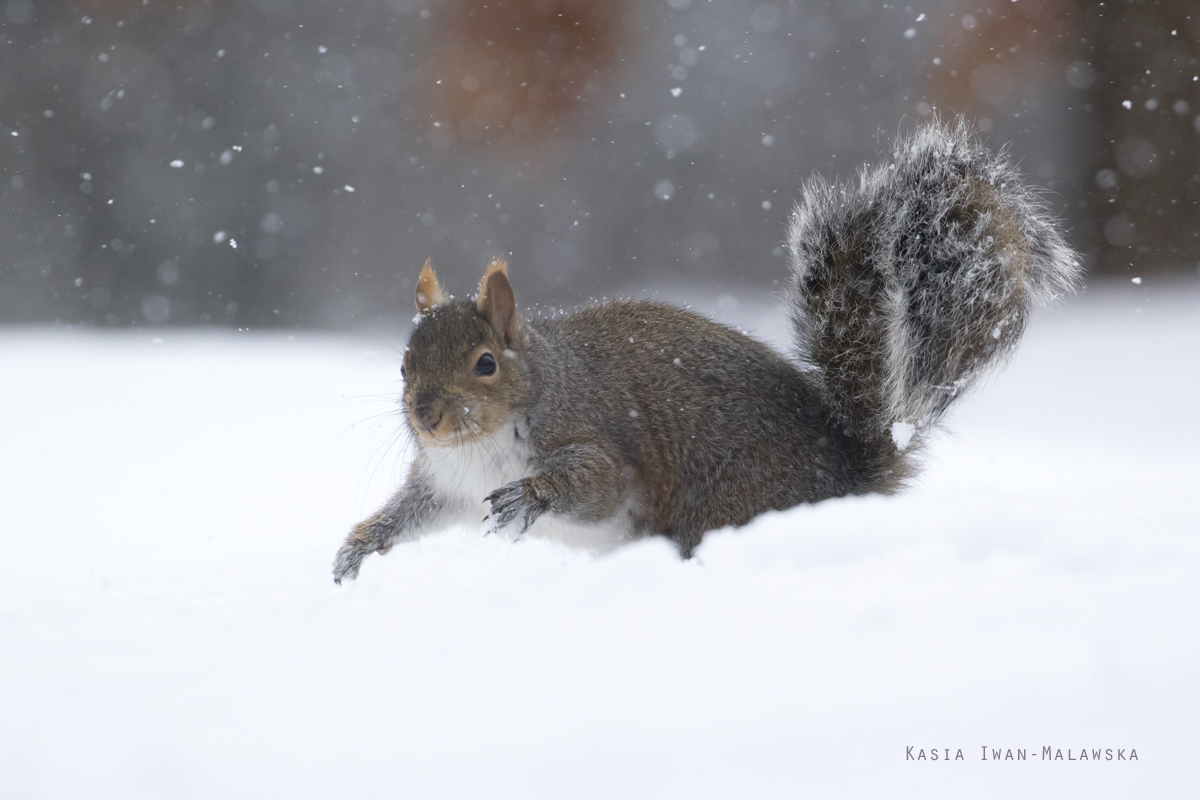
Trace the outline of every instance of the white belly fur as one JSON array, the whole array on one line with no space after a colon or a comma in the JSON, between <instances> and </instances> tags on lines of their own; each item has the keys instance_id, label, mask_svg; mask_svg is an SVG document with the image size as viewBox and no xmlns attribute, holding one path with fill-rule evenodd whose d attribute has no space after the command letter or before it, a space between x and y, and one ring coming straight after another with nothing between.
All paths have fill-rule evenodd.
<instances>
[{"instance_id":1,"label":"white belly fur","mask_svg":"<svg viewBox=\"0 0 1200 800\"><path fill-rule=\"evenodd\" d=\"M500 427L494 436L478 442L452 447L424 447L423 454L428 473L437 487L450 498L460 503L465 510L478 509L478 520L482 520L489 508L483 499L494 490L533 474L529 462L532 454L527 439L518 436L514 425ZM606 552L637 537L634 527L634 499L632 495L613 516L598 523L581 523L550 513L544 514L525 533L572 547L597 552Z\"/></svg>"}]
</instances>

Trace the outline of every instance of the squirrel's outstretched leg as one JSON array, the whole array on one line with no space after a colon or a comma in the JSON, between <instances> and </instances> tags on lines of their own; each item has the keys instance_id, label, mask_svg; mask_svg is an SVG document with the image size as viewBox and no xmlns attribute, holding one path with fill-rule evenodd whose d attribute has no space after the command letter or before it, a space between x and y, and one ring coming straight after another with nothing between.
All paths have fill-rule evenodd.
<instances>
[{"instance_id":1,"label":"squirrel's outstretched leg","mask_svg":"<svg viewBox=\"0 0 1200 800\"><path fill-rule=\"evenodd\" d=\"M516 523L518 535L522 534L544 513L551 512L581 522L599 522L613 515L625 501L630 491L632 472L614 448L601 444L573 444L557 448L532 460L535 475L508 484L494 491L484 499L491 504L490 518L496 530Z\"/></svg>"},{"instance_id":2,"label":"squirrel's outstretched leg","mask_svg":"<svg viewBox=\"0 0 1200 800\"><path fill-rule=\"evenodd\" d=\"M343 578L356 579L363 558L374 552L386 553L398 541L416 538L421 531L434 527L453 510L453 504L437 492L418 459L414 464L408 480L380 511L355 526L336 555L333 572L335 583L340 584Z\"/></svg>"}]
</instances>

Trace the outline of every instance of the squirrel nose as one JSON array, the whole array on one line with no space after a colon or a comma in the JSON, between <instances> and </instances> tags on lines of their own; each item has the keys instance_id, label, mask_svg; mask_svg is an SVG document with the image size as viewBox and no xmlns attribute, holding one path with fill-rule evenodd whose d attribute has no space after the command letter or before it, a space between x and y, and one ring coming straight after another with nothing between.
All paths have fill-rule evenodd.
<instances>
[{"instance_id":1,"label":"squirrel nose","mask_svg":"<svg viewBox=\"0 0 1200 800\"><path fill-rule=\"evenodd\" d=\"M428 406L419 406L416 410L416 415L419 428L424 432L431 433L436 429L444 417L444 412L438 412L436 418L434 418L434 412L432 408Z\"/></svg>"}]
</instances>

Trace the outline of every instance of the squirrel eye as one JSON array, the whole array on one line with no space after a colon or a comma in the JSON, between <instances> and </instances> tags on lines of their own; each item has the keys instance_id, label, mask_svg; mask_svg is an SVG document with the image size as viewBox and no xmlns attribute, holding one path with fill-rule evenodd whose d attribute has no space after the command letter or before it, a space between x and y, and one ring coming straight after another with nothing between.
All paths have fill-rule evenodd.
<instances>
[{"instance_id":1,"label":"squirrel eye","mask_svg":"<svg viewBox=\"0 0 1200 800\"><path fill-rule=\"evenodd\" d=\"M403 365L403 363L400 368L400 372L402 380L406 380L406 371Z\"/></svg>"},{"instance_id":2,"label":"squirrel eye","mask_svg":"<svg viewBox=\"0 0 1200 800\"><path fill-rule=\"evenodd\" d=\"M476 374L480 376L492 376L496 371L496 364L493 356L489 353L483 353L477 362L475 368Z\"/></svg>"}]
</instances>

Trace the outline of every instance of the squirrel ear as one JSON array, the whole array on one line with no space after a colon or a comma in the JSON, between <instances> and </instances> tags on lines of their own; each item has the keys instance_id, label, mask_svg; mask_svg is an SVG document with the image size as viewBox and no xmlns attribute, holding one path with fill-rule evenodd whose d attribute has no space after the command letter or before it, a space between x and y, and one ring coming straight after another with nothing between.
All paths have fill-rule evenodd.
<instances>
[{"instance_id":1,"label":"squirrel ear","mask_svg":"<svg viewBox=\"0 0 1200 800\"><path fill-rule=\"evenodd\" d=\"M501 258L496 258L489 264L485 275L481 282L476 304L478 312L488 319L497 332L501 335L506 345L510 344L513 338L516 314L514 294L506 275L506 263Z\"/></svg>"},{"instance_id":2,"label":"squirrel ear","mask_svg":"<svg viewBox=\"0 0 1200 800\"><path fill-rule=\"evenodd\" d=\"M416 290L416 305L419 313L425 313L434 307L445 304L450 300L440 286L431 264L431 260L427 259L419 277Z\"/></svg>"},{"instance_id":3,"label":"squirrel ear","mask_svg":"<svg viewBox=\"0 0 1200 800\"><path fill-rule=\"evenodd\" d=\"M485 307L487 292L487 285L488 279L493 273L498 271L507 275L507 264L504 258L496 255L487 265L484 276L481 279L477 292L477 309L481 314L485 313Z\"/></svg>"}]
</instances>

